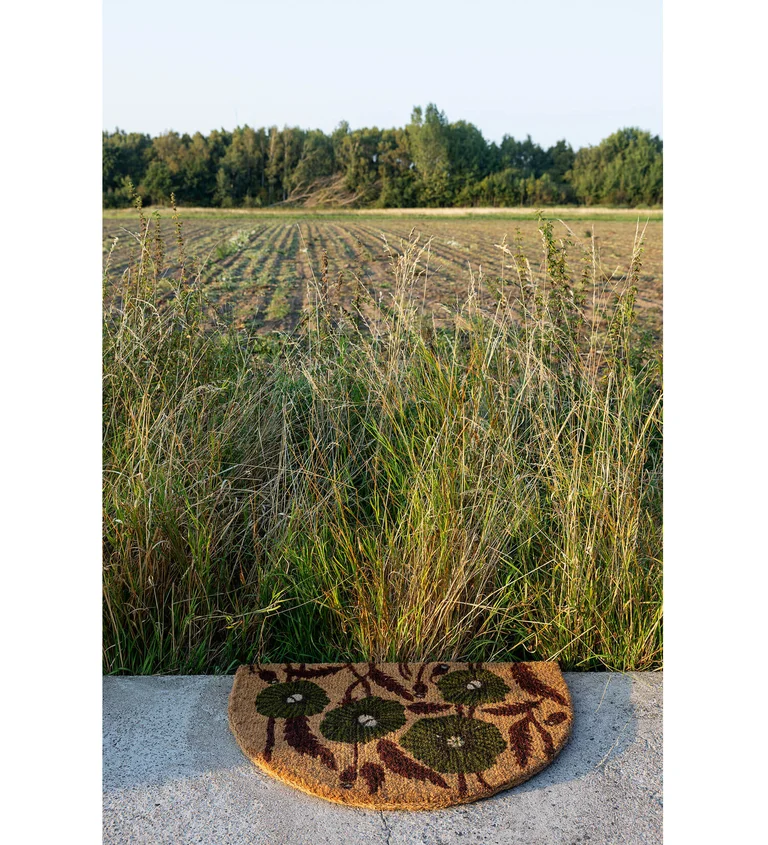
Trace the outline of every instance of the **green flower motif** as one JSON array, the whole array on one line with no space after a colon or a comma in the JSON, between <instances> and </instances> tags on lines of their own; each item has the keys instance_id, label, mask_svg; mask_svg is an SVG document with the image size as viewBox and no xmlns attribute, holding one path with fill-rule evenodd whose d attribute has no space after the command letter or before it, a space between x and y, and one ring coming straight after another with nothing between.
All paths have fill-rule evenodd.
<instances>
[{"instance_id":1,"label":"green flower motif","mask_svg":"<svg viewBox=\"0 0 768 845\"><path fill-rule=\"evenodd\" d=\"M486 670L460 670L448 674L439 679L436 683L446 701L457 704L475 705L502 701L509 691L509 687L498 675Z\"/></svg>"},{"instance_id":2,"label":"green flower motif","mask_svg":"<svg viewBox=\"0 0 768 845\"><path fill-rule=\"evenodd\" d=\"M323 720L320 726L320 732L329 740L348 743L364 743L381 737L402 727L406 721L404 707L400 702L393 700L386 700L376 696L370 696L363 699L349 703L330 711Z\"/></svg>"},{"instance_id":3,"label":"green flower motif","mask_svg":"<svg viewBox=\"0 0 768 845\"><path fill-rule=\"evenodd\" d=\"M305 680L298 680L285 683L272 684L263 690L257 697L255 702L256 710L262 715L270 717L287 718L301 716L309 716L321 712L330 701L323 689L316 684Z\"/></svg>"},{"instance_id":4,"label":"green flower motif","mask_svg":"<svg viewBox=\"0 0 768 845\"><path fill-rule=\"evenodd\" d=\"M497 757L507 746L496 725L473 718L454 716L419 719L400 739L400 744L422 762L441 773L478 773L493 766Z\"/></svg>"}]
</instances>

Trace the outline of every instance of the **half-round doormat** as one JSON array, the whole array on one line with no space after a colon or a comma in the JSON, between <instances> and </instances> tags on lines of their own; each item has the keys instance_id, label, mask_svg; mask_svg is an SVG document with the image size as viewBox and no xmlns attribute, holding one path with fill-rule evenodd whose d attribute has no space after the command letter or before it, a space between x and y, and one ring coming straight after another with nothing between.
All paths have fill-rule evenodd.
<instances>
[{"instance_id":1,"label":"half-round doormat","mask_svg":"<svg viewBox=\"0 0 768 845\"><path fill-rule=\"evenodd\" d=\"M297 788L337 803L380 809L429 809L473 801L523 782L547 766L566 743L574 717L568 688L556 663L538 663L282 664L241 666L236 674L229 704L230 727L244 753L267 772Z\"/></svg>"}]
</instances>

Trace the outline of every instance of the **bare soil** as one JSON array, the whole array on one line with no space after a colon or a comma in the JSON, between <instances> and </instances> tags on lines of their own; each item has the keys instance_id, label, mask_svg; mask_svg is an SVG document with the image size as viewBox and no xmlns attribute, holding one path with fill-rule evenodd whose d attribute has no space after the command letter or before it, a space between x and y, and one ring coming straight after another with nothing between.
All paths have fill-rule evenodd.
<instances>
[{"instance_id":1,"label":"bare soil","mask_svg":"<svg viewBox=\"0 0 768 845\"><path fill-rule=\"evenodd\" d=\"M295 326L307 301L307 285L313 276L320 278L323 251L327 254L330 294L348 306L361 284L376 297L386 298L392 291L391 261L409 237L417 236L430 246L424 257L424 310L439 317L468 294L471 277L486 295L501 282L513 285L516 275L510 260L498 247L504 237L511 246L518 238L535 274L543 272L544 253L537 220L433 212L471 212L467 209L430 210L430 217L418 218L403 213L334 215L290 216L187 215L187 209L182 213L185 250L201 266L206 292L221 318L257 331L287 330ZM578 279L594 245L599 265L599 280L606 290L623 286L636 240L644 229L642 266L638 286L637 307L642 325L660 339L662 320L662 221L644 218L634 209L631 219L616 219L617 210L604 210L611 213L585 220L559 220L554 227L555 236L567 243L572 279ZM109 275L114 282L138 254L137 215L112 212L104 217L103 230L105 263L115 236L119 239L111 255ZM178 262L173 223L168 215L162 215L160 226L172 275Z\"/></svg>"}]
</instances>

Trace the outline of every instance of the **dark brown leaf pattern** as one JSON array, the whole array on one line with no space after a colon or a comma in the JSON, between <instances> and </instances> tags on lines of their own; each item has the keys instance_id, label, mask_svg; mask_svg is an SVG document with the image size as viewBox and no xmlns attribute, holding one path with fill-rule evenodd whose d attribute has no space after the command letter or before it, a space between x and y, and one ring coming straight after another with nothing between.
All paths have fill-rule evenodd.
<instances>
[{"instance_id":1,"label":"dark brown leaf pattern","mask_svg":"<svg viewBox=\"0 0 768 845\"><path fill-rule=\"evenodd\" d=\"M284 738L288 744L300 753L320 759L330 770L337 770L337 765L334 754L328 748L321 744L311 730L306 716L285 719Z\"/></svg>"},{"instance_id":2,"label":"dark brown leaf pattern","mask_svg":"<svg viewBox=\"0 0 768 845\"><path fill-rule=\"evenodd\" d=\"M452 705L426 702L416 702L407 706L406 710L422 715L439 712L443 712L452 709Z\"/></svg>"},{"instance_id":3,"label":"dark brown leaf pattern","mask_svg":"<svg viewBox=\"0 0 768 845\"><path fill-rule=\"evenodd\" d=\"M344 665L338 665L308 669L304 666L306 665L302 663L298 669L293 669L292 673L294 677L305 679L323 677L335 674L345 668Z\"/></svg>"},{"instance_id":4,"label":"dark brown leaf pattern","mask_svg":"<svg viewBox=\"0 0 768 845\"><path fill-rule=\"evenodd\" d=\"M475 776L482 787L487 790L491 790L493 787L489 784L481 773L477 772Z\"/></svg>"},{"instance_id":5,"label":"dark brown leaf pattern","mask_svg":"<svg viewBox=\"0 0 768 845\"><path fill-rule=\"evenodd\" d=\"M269 717L267 722L266 739L266 743L264 753L264 760L268 763L271 759L275 741L275 717Z\"/></svg>"},{"instance_id":6,"label":"dark brown leaf pattern","mask_svg":"<svg viewBox=\"0 0 768 845\"><path fill-rule=\"evenodd\" d=\"M565 697L540 680L526 664L522 663L518 663L510 665L510 671L515 681L521 689L530 694L550 699L564 706L568 703Z\"/></svg>"},{"instance_id":7,"label":"dark brown leaf pattern","mask_svg":"<svg viewBox=\"0 0 768 845\"><path fill-rule=\"evenodd\" d=\"M382 738L378 743L377 750L380 758L389 769L400 776L421 781L428 781L442 788L449 788L447 782L435 771L414 761L407 756L392 742Z\"/></svg>"},{"instance_id":8,"label":"dark brown leaf pattern","mask_svg":"<svg viewBox=\"0 0 768 845\"><path fill-rule=\"evenodd\" d=\"M470 707L466 718L475 719L475 711L499 717L523 717L508 727L509 749L520 768L528 766L534 754L534 745L542 747L547 758L552 759L556 753L552 736L547 728L560 725L569 718L568 712L556 711L543 718L539 710L546 698L568 708L569 699L539 678L534 669L524 664L511 664L508 670L518 687L535 698L487 707ZM370 696L371 684L375 684L401 699L409 712L423 717L454 711L458 717L464 716L464 708L459 704L419 701L413 698L422 698L429 692L423 676L432 684L450 669L447 664L421 663L413 683L412 667L407 664L397 664L397 673L413 691L372 662L360 670L352 664L308 667L304 664L284 664L282 669L288 681L332 676L345 669L354 677L341 702L350 704L354 689ZM349 790L360 778L364 781L370 796L378 793L386 782L386 769L404 778L429 782L442 789L455 789L462 798L468 794L466 774L460 771L450 785L436 769L417 761L390 739L379 739L375 746L378 757L383 765L368 760L359 768L356 744L353 762L339 774L339 786ZM311 729L308 716L285 717L283 732L286 743L301 754L317 759L330 770L338 771L336 756ZM269 717L266 724L266 739L263 755L265 761L270 762L274 755L276 718ZM254 664L247 669L269 685L280 683L280 673ZM478 771L474 776L485 792L493 789ZM479 671L483 664L465 664Z\"/></svg>"},{"instance_id":9,"label":"dark brown leaf pattern","mask_svg":"<svg viewBox=\"0 0 768 845\"><path fill-rule=\"evenodd\" d=\"M345 668L357 679L349 685L342 700L342 703L349 703L352 699L352 694L358 685L362 685L366 695L369 696L372 694L371 687L367 677L359 674L352 664L347 664Z\"/></svg>"},{"instance_id":10,"label":"dark brown leaf pattern","mask_svg":"<svg viewBox=\"0 0 768 845\"><path fill-rule=\"evenodd\" d=\"M447 673L450 667L446 664L439 664L434 667L430 675L430 680L434 682L435 679ZM467 664L471 667L473 664Z\"/></svg>"},{"instance_id":11,"label":"dark brown leaf pattern","mask_svg":"<svg viewBox=\"0 0 768 845\"><path fill-rule=\"evenodd\" d=\"M274 683L279 679L275 671L263 669L259 667L256 667L255 670L258 674L261 680L267 683Z\"/></svg>"},{"instance_id":12,"label":"dark brown leaf pattern","mask_svg":"<svg viewBox=\"0 0 768 845\"><path fill-rule=\"evenodd\" d=\"M514 724L509 728L510 745L519 766L523 769L527 764L532 751L532 738L530 732L530 717L525 717Z\"/></svg>"},{"instance_id":13,"label":"dark brown leaf pattern","mask_svg":"<svg viewBox=\"0 0 768 845\"><path fill-rule=\"evenodd\" d=\"M506 705L502 705L497 707L490 707L482 708L482 712L499 716L511 716L518 715L529 712L538 705L539 701L530 701Z\"/></svg>"},{"instance_id":14,"label":"dark brown leaf pattern","mask_svg":"<svg viewBox=\"0 0 768 845\"><path fill-rule=\"evenodd\" d=\"M385 781L385 774L384 769L381 765L370 762L366 762L360 769L360 773L366 782L370 794L376 794Z\"/></svg>"},{"instance_id":15,"label":"dark brown leaf pattern","mask_svg":"<svg viewBox=\"0 0 768 845\"><path fill-rule=\"evenodd\" d=\"M550 758L554 756L555 752L551 736L547 730L532 716L530 720L539 733L543 742L546 756Z\"/></svg>"},{"instance_id":16,"label":"dark brown leaf pattern","mask_svg":"<svg viewBox=\"0 0 768 845\"><path fill-rule=\"evenodd\" d=\"M427 663L422 663L417 674L416 682L413 687L414 696L418 698L422 698L426 696L428 689L426 683L421 679L428 665Z\"/></svg>"},{"instance_id":17,"label":"dark brown leaf pattern","mask_svg":"<svg viewBox=\"0 0 768 845\"><path fill-rule=\"evenodd\" d=\"M396 680L392 678L380 670L371 662L368 669L368 676L374 683L408 701L413 701L413 695L407 690Z\"/></svg>"}]
</instances>

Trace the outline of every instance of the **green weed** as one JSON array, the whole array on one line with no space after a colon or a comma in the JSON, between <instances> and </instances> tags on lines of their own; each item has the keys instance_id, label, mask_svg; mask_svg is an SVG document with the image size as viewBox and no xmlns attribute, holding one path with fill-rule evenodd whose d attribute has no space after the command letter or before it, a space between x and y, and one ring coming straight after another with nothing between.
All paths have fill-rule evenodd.
<instances>
[{"instance_id":1,"label":"green weed","mask_svg":"<svg viewBox=\"0 0 768 845\"><path fill-rule=\"evenodd\" d=\"M444 329L421 316L422 275L429 244L412 237L390 252L392 293L379 301L361 289L350 312L324 295L322 279L310 282L311 307L292 336L251 337L222 326L211 331L200 275L175 279L171 299L159 300L163 255L145 224L137 263L116 283L120 307L106 311L104 333L104 670L119 673L226 672L242 661L265 660L558 659L565 668L650 669L661 665L661 364L634 329L633 286L641 265L639 242L621 288L606 292L597 273L571 280L565 247L542 220L542 261L548 277L539 285L521 248L500 244L509 274L488 290L481 278L469 278L469 296Z\"/></svg>"}]
</instances>

